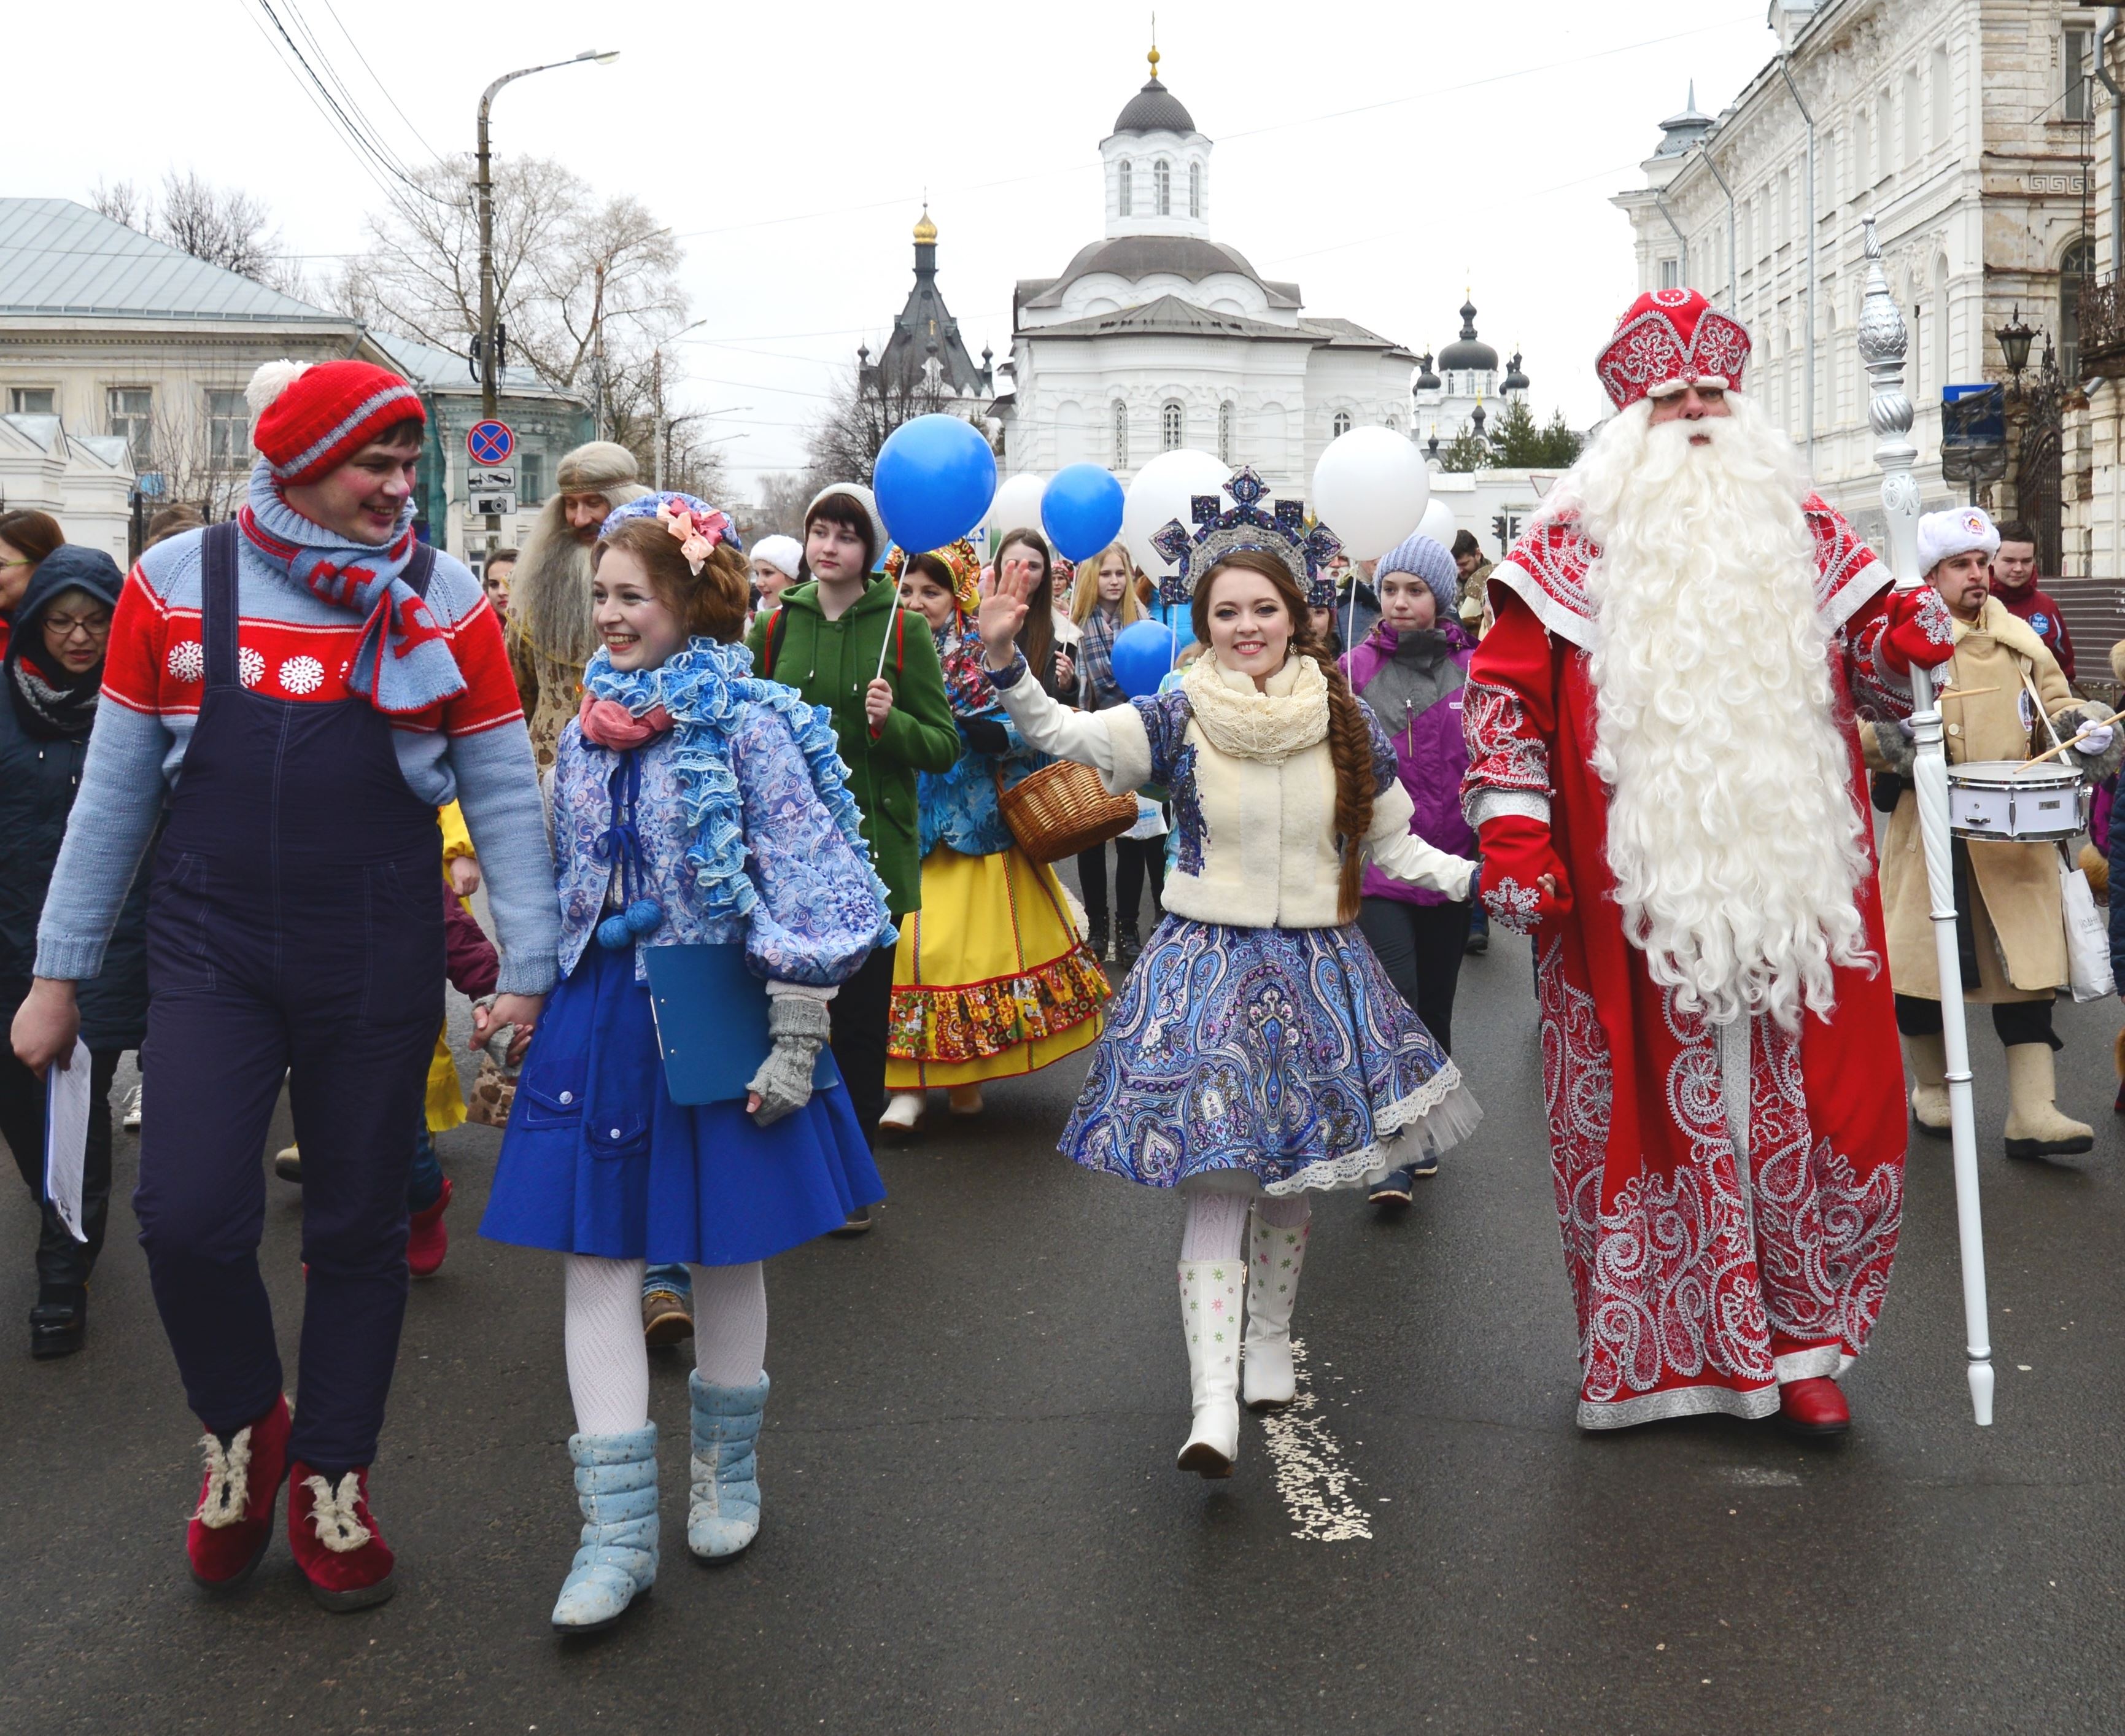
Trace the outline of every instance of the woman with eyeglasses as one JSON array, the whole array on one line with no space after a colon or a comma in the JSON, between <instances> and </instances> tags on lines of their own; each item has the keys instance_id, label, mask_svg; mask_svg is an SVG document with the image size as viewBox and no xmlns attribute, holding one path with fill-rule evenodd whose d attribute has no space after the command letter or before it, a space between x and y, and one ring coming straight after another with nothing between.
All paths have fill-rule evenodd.
<instances>
[{"instance_id":1,"label":"woman with eyeglasses","mask_svg":"<svg viewBox=\"0 0 2125 1736\"><path fill-rule=\"evenodd\" d=\"M4 654L10 637L10 625L38 564L65 542L61 526L49 514L31 510L0 511L0 654Z\"/></svg>"},{"instance_id":2,"label":"woman with eyeglasses","mask_svg":"<svg viewBox=\"0 0 2125 1736\"><path fill-rule=\"evenodd\" d=\"M12 627L0 669L0 1002L10 1017L30 991L38 922L80 778L99 699L107 642L123 577L108 554L62 542L40 560L14 608ZM85 1243L75 1240L44 1194L45 1085L11 1050L0 1054L0 1129L27 1186L43 1209L36 1255L38 1297L30 1315L30 1352L35 1358L62 1357L80 1349L85 1337L87 1283L104 1237L109 1203L113 1130L109 1093L120 1056L143 1041L146 1012L145 920L147 876L136 880L99 975L80 984L81 1035L90 1053L91 1091L82 1205ZM21 546L11 539L0 550L1 560Z\"/></svg>"}]
</instances>

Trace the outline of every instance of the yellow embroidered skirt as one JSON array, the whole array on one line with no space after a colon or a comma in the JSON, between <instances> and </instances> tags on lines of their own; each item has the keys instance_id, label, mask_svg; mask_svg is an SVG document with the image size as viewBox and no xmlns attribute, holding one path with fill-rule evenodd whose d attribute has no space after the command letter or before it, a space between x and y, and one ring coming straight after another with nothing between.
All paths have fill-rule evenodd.
<instances>
[{"instance_id":1,"label":"yellow embroidered skirt","mask_svg":"<svg viewBox=\"0 0 2125 1736\"><path fill-rule=\"evenodd\" d=\"M1019 848L973 857L940 845L922 861L921 910L901 920L888 1028L887 1087L894 1092L957 1085L1029 1073L1092 1044L1103 1028L1102 1006L1112 993L1103 970L1077 936L1063 889L1051 867L1036 865Z\"/></svg>"}]
</instances>

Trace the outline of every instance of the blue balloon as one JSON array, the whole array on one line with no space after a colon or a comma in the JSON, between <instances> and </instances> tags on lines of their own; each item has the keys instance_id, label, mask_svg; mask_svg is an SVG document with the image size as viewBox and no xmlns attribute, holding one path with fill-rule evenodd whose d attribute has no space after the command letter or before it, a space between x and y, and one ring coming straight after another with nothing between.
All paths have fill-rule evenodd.
<instances>
[{"instance_id":1,"label":"blue balloon","mask_svg":"<svg viewBox=\"0 0 2125 1736\"><path fill-rule=\"evenodd\" d=\"M1115 637L1111 646L1111 666L1116 684L1132 699L1152 695L1174 666L1178 648L1176 634L1170 627L1154 620L1139 620L1123 629Z\"/></svg>"},{"instance_id":2,"label":"blue balloon","mask_svg":"<svg viewBox=\"0 0 2125 1736\"><path fill-rule=\"evenodd\" d=\"M1124 493L1119 482L1102 466L1085 461L1063 468L1047 484L1041 499L1042 523L1056 552L1074 563L1091 559L1114 542L1119 533L1124 517Z\"/></svg>"},{"instance_id":3,"label":"blue balloon","mask_svg":"<svg viewBox=\"0 0 2125 1736\"><path fill-rule=\"evenodd\" d=\"M940 413L921 416L901 425L885 441L874 469L874 489L878 507L893 541L910 551L924 552L942 547L968 534L981 522L996 492L997 474L994 455L980 432L962 418Z\"/></svg>"}]
</instances>

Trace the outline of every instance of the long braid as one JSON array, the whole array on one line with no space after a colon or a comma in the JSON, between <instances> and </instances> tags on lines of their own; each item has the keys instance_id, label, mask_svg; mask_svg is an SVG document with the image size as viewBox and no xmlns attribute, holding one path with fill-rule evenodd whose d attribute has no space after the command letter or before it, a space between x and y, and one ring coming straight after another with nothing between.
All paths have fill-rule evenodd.
<instances>
[{"instance_id":1,"label":"long braid","mask_svg":"<svg viewBox=\"0 0 2125 1736\"><path fill-rule=\"evenodd\" d=\"M1268 578L1279 592L1293 625L1293 652L1313 658L1326 681L1329 701L1328 744L1336 775L1336 793L1334 821L1341 856L1338 895L1338 922L1354 922L1360 908L1364 842L1370 829L1376 791L1371 736L1361 705L1326 644L1314 634L1304 596L1289 568L1276 554L1243 549L1226 555L1196 584L1192 616L1196 639L1208 645L1208 607L1211 583L1219 569L1240 567Z\"/></svg>"}]
</instances>

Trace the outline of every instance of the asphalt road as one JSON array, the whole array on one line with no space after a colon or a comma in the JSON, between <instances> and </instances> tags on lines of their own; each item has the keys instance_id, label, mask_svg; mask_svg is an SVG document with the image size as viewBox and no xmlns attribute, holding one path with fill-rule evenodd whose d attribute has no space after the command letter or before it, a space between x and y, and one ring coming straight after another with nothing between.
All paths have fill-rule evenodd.
<instances>
[{"instance_id":1,"label":"asphalt road","mask_svg":"<svg viewBox=\"0 0 2125 1736\"><path fill-rule=\"evenodd\" d=\"M1339 1195L1321 1207L1298 1316L1315 1405L1287 1422L1275 1450L1250 1418L1235 1479L1213 1485L1170 1469L1186 1425L1185 1369L1171 1286L1180 1217L1174 1202L1074 1170L1051 1150L1080 1068L992 1090L988 1113L883 1160L892 1198L868 1239L815 1243L773 1262L764 1531L744 1558L712 1570L684 1552L685 1360L663 1352L652 1385L666 1475L664 1572L653 1595L607 1636L562 1644L546 1620L574 1543L557 1262L476 1237L498 1136L469 1127L440 1142L458 1187L450 1263L414 1294L375 1495L401 1563L397 1599L360 1616L327 1615L304 1596L283 1537L245 1592L210 1603L186 1580L181 1533L198 1478L195 1440L122 1204L96 1289L90 1348L55 1365L0 1355L10 1451L0 1513L0 1729L9 1731L1190 1731L1207 1736L1298 1730L2072 1732L2125 1728L2120 1408L2125 1125L2109 1112L2114 1005L2061 1011L2065 1105L2099 1125L2094 1153L2055 1166L2011 1166L1999 1153L2002 1064L1983 1021L1977 1050L1999 1397L1996 1427L1974 1429L1966 1403L1951 1182L1943 1147L1917 1153L1899 1263L1876 1347L1846 1378L1858 1427L1840 1445L1802 1446L1767 1425L1707 1419L1591 1436L1574 1427L1572 1337L1543 1140L1526 951L1505 937L1465 974L1456 1034L1489 1119L1397 1224ZM275 1182L265 1257L293 1370L299 1196ZM20 1323L32 1297L31 1210L10 1191L0 1227L17 1253L0 1283L0 1317ZM120 1187L130 1190L134 1142L120 1139Z\"/></svg>"}]
</instances>

